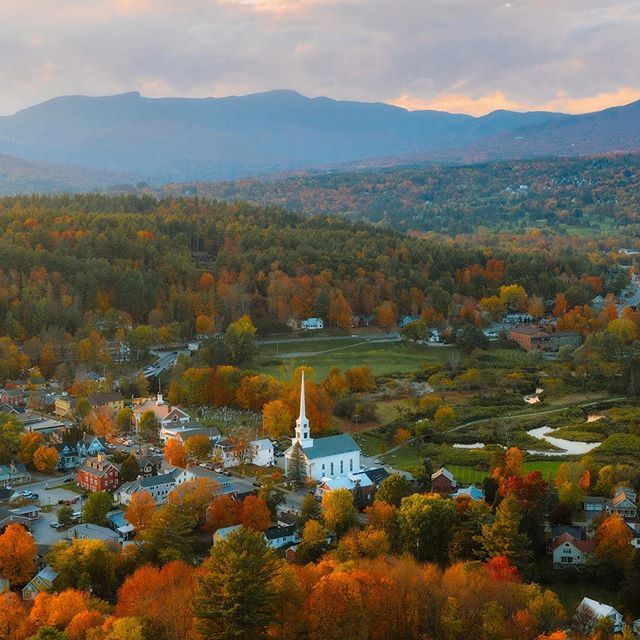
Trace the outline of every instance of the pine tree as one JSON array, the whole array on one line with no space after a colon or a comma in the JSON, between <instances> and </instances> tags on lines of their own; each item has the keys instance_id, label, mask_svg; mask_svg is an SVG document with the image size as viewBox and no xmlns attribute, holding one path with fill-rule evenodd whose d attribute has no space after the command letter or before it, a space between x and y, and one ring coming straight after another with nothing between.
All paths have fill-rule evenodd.
<instances>
[{"instance_id":1,"label":"pine tree","mask_svg":"<svg viewBox=\"0 0 640 640\"><path fill-rule=\"evenodd\" d=\"M209 558L203 565L203 571L197 576L193 602L197 628L203 638L210 640L256 640L266 637L266 630L274 616L272 583L277 567L276 559L260 532L242 528L231 533L225 540L214 545Z\"/></svg>"},{"instance_id":2,"label":"pine tree","mask_svg":"<svg viewBox=\"0 0 640 640\"><path fill-rule=\"evenodd\" d=\"M175 505L168 503L155 513L149 525L144 532L143 537L145 544L145 549L152 559L167 562L173 560L189 560L192 555L192 525L188 518Z\"/></svg>"},{"instance_id":3,"label":"pine tree","mask_svg":"<svg viewBox=\"0 0 640 640\"><path fill-rule=\"evenodd\" d=\"M513 566L517 567L521 572L526 573L530 567L530 563L532 558L531 543L527 535L519 531L522 518L522 512L515 496L509 494L498 506L493 525L482 525L482 534L478 540L482 545L484 554L487 559L498 556L505 556Z\"/></svg>"},{"instance_id":4,"label":"pine tree","mask_svg":"<svg viewBox=\"0 0 640 640\"><path fill-rule=\"evenodd\" d=\"M306 478L306 462L302 448L299 442L297 440L294 444L289 463L288 472L288 479L294 482L298 487L303 486Z\"/></svg>"}]
</instances>

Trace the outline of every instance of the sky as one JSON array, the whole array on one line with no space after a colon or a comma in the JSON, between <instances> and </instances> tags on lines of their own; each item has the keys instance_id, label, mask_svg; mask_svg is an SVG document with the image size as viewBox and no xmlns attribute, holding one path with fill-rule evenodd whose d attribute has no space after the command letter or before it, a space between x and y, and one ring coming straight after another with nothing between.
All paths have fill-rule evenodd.
<instances>
[{"instance_id":1,"label":"sky","mask_svg":"<svg viewBox=\"0 0 640 640\"><path fill-rule=\"evenodd\" d=\"M511 0L507 2L488 0L0 0L0 114L6 114L62 94L104 95L136 90L148 97L180 96L193 97L240 95L274 89L292 89L311 97L323 95L338 99L387 102L411 109L435 109L479 115L498 109L528 110L539 109L581 113L640 100L640 0Z\"/></svg>"}]
</instances>

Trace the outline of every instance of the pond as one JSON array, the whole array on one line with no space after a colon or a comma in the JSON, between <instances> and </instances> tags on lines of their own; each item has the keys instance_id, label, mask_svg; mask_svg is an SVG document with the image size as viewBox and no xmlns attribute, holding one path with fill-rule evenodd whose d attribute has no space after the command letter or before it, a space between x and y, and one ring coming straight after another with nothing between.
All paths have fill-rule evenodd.
<instances>
[{"instance_id":1,"label":"pond","mask_svg":"<svg viewBox=\"0 0 640 640\"><path fill-rule=\"evenodd\" d=\"M552 451L544 451L528 450L527 453L536 455L549 456L555 457L569 455L584 455L596 448L602 443L598 442L590 443L585 442L573 441L557 438L547 435L555 430L552 427L545 426L533 429L527 432L528 435L545 441L557 447L560 450Z\"/></svg>"},{"instance_id":2,"label":"pond","mask_svg":"<svg viewBox=\"0 0 640 640\"><path fill-rule=\"evenodd\" d=\"M485 447L485 443L481 442L477 442L477 443L468 444L456 443L452 444L453 448L463 449L467 449L471 450L476 449L481 449Z\"/></svg>"}]
</instances>

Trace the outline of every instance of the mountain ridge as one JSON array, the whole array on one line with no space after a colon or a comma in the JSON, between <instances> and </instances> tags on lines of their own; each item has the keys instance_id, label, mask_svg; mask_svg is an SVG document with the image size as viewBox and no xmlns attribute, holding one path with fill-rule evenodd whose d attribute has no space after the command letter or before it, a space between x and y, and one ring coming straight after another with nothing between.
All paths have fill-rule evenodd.
<instances>
[{"instance_id":1,"label":"mountain ridge","mask_svg":"<svg viewBox=\"0 0 640 640\"><path fill-rule=\"evenodd\" d=\"M0 118L0 154L16 157L26 163L45 162L52 177L55 164L83 168L93 175L105 174L103 187L114 185L113 174L124 175L129 183L148 182L157 186L169 182L217 181L362 163L366 166L418 160L451 163L561 155L597 153L640 149L640 102L580 116L541 111L517 112L500 109L479 117L432 110L414 111L380 102L368 103L320 97L310 98L291 90L281 89L261 93L217 98L146 98L136 91L106 96L59 96Z\"/></svg>"}]
</instances>

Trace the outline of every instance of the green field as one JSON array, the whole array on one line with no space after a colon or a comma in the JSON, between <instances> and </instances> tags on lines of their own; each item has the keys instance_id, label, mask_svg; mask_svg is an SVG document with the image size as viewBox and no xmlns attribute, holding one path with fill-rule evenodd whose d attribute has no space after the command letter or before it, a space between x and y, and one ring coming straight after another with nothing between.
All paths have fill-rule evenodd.
<instances>
[{"instance_id":1,"label":"green field","mask_svg":"<svg viewBox=\"0 0 640 640\"><path fill-rule=\"evenodd\" d=\"M332 367L336 366L343 370L356 366L366 365L370 367L375 375L405 374L419 371L422 364L432 362L446 363L456 351L455 347L438 347L423 345L413 345L402 342L378 342L355 338L341 339L337 338L328 340L309 340L278 344L259 345L255 365L257 371L275 376L280 379L289 379L297 366L308 365L316 371L316 380L324 377Z\"/></svg>"}]
</instances>

